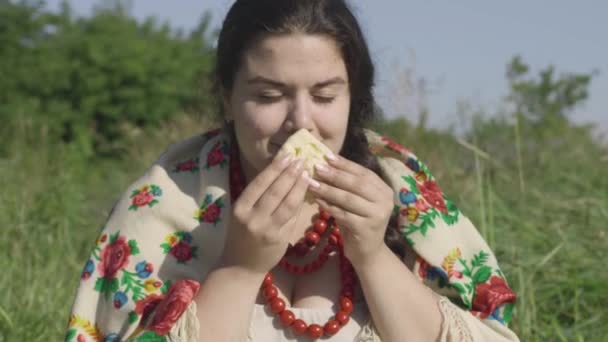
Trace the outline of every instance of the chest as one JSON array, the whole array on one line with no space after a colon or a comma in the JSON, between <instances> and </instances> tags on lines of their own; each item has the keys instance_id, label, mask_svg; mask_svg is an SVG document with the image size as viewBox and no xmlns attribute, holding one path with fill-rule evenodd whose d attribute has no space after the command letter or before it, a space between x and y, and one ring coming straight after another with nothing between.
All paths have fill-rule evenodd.
<instances>
[{"instance_id":1,"label":"chest","mask_svg":"<svg viewBox=\"0 0 608 342\"><path fill-rule=\"evenodd\" d=\"M282 267L278 265L271 270L274 279L274 283L279 292L279 296L285 300L288 307L301 308L333 308L338 299L342 288L339 264L339 256L337 252L332 252L323 267L311 273L296 275L287 271ZM315 207L303 210L296 220L294 234L290 240L293 245L299 240L311 226L312 222L319 210ZM288 257L289 262L296 265L305 265L314 261L327 243L326 239L323 239L316 248L303 257ZM265 305L265 301L261 293L257 297L256 303ZM357 286L356 291L356 300L362 299L362 293Z\"/></svg>"}]
</instances>

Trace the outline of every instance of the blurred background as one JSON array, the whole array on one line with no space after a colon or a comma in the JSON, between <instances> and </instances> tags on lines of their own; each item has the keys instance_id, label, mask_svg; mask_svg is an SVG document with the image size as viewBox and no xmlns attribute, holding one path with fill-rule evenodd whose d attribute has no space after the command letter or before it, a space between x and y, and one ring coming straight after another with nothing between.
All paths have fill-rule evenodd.
<instances>
[{"instance_id":1,"label":"blurred background","mask_svg":"<svg viewBox=\"0 0 608 342\"><path fill-rule=\"evenodd\" d=\"M511 286L520 295L512 325L523 341L608 341L608 274L603 270L608 247L608 85L607 2L517 1L493 4L480 1L445 2L355 1L351 3L365 30L378 71L376 92L381 117L371 127L410 148L428 164L443 189L472 220L494 250ZM215 99L209 92L217 30L232 1L58 1L0 1L0 230L0 341L61 341L82 268L115 199L172 143L211 128L218 123Z\"/></svg>"}]
</instances>

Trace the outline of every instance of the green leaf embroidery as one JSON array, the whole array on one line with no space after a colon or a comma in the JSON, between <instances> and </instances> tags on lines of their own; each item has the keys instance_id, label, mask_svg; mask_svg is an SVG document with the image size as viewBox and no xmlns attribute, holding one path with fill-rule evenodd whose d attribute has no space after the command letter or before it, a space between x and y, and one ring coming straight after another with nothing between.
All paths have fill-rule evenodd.
<instances>
[{"instance_id":1,"label":"green leaf embroidery","mask_svg":"<svg viewBox=\"0 0 608 342\"><path fill-rule=\"evenodd\" d=\"M113 244L115 241L119 236L119 232L115 232L117 233L110 235L109 244Z\"/></svg>"},{"instance_id":2,"label":"green leaf embroidery","mask_svg":"<svg viewBox=\"0 0 608 342\"><path fill-rule=\"evenodd\" d=\"M472 267L478 267L484 265L487 261L489 254L483 251L480 251L479 254L475 255L471 263L472 265Z\"/></svg>"},{"instance_id":3,"label":"green leaf embroidery","mask_svg":"<svg viewBox=\"0 0 608 342\"><path fill-rule=\"evenodd\" d=\"M167 340L165 336L163 336L159 335L152 331L146 331L141 335L135 338L132 342L167 342Z\"/></svg>"},{"instance_id":4,"label":"green leaf embroidery","mask_svg":"<svg viewBox=\"0 0 608 342\"><path fill-rule=\"evenodd\" d=\"M169 244L165 243L161 244L160 246L163 250L164 253L167 254L170 252L171 248L171 246Z\"/></svg>"},{"instance_id":5,"label":"green leaf embroidery","mask_svg":"<svg viewBox=\"0 0 608 342\"><path fill-rule=\"evenodd\" d=\"M473 276L472 279L475 284L485 283L490 277L492 272L490 267L488 266L483 266L477 270Z\"/></svg>"},{"instance_id":6,"label":"green leaf embroidery","mask_svg":"<svg viewBox=\"0 0 608 342\"><path fill-rule=\"evenodd\" d=\"M110 284L109 288L112 293L114 293L118 291L119 287L119 282L117 278L113 278L110 282Z\"/></svg>"},{"instance_id":7,"label":"green leaf embroidery","mask_svg":"<svg viewBox=\"0 0 608 342\"><path fill-rule=\"evenodd\" d=\"M414 177L412 176L402 176L402 179L406 182L407 182L410 187L409 191L413 192L415 194L420 194L419 189L418 191L417 183Z\"/></svg>"},{"instance_id":8,"label":"green leaf embroidery","mask_svg":"<svg viewBox=\"0 0 608 342\"><path fill-rule=\"evenodd\" d=\"M139 317L135 311L130 311L128 315L128 320L129 324L132 324L139 320L138 319Z\"/></svg>"},{"instance_id":9,"label":"green leaf embroidery","mask_svg":"<svg viewBox=\"0 0 608 342\"><path fill-rule=\"evenodd\" d=\"M65 338L65 342L69 342L75 338L77 333L76 329L69 329L66 334Z\"/></svg>"},{"instance_id":10,"label":"green leaf embroidery","mask_svg":"<svg viewBox=\"0 0 608 342\"><path fill-rule=\"evenodd\" d=\"M131 255L136 255L140 253L140 251L138 247L137 242L136 240L130 240L129 239L128 244L131 250Z\"/></svg>"},{"instance_id":11,"label":"green leaf embroidery","mask_svg":"<svg viewBox=\"0 0 608 342\"><path fill-rule=\"evenodd\" d=\"M510 303L506 303L504 307L503 315L503 319L506 324L507 324L511 321L514 307L514 304Z\"/></svg>"}]
</instances>

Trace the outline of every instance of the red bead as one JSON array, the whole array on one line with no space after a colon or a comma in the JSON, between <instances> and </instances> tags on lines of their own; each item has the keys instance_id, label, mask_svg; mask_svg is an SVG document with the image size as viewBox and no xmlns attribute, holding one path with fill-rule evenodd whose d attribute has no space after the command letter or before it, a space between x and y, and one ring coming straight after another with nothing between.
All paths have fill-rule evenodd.
<instances>
[{"instance_id":1,"label":"red bead","mask_svg":"<svg viewBox=\"0 0 608 342\"><path fill-rule=\"evenodd\" d=\"M334 236L336 235L333 235L333 234L329 236L328 240L329 244L333 245L335 245L333 246L338 245L338 237Z\"/></svg>"},{"instance_id":2,"label":"red bead","mask_svg":"<svg viewBox=\"0 0 608 342\"><path fill-rule=\"evenodd\" d=\"M354 296L353 290L351 289L347 290L343 290L341 293L341 295L350 299L352 299Z\"/></svg>"},{"instance_id":3,"label":"red bead","mask_svg":"<svg viewBox=\"0 0 608 342\"><path fill-rule=\"evenodd\" d=\"M341 235L339 227L337 225L333 227L332 230L331 234L336 236L340 236Z\"/></svg>"},{"instance_id":4,"label":"red bead","mask_svg":"<svg viewBox=\"0 0 608 342\"><path fill-rule=\"evenodd\" d=\"M349 320L350 316L347 312L343 311L339 311L335 316L335 319L343 326L347 324Z\"/></svg>"},{"instance_id":5,"label":"red bead","mask_svg":"<svg viewBox=\"0 0 608 342\"><path fill-rule=\"evenodd\" d=\"M305 256L310 250L310 249L306 244L302 242L297 242L294 249L296 254L297 255L301 257L301 256Z\"/></svg>"},{"instance_id":6,"label":"red bead","mask_svg":"<svg viewBox=\"0 0 608 342\"><path fill-rule=\"evenodd\" d=\"M319 218L326 221L329 220L330 216L329 212L327 210L323 209L320 210Z\"/></svg>"},{"instance_id":7,"label":"red bead","mask_svg":"<svg viewBox=\"0 0 608 342\"><path fill-rule=\"evenodd\" d=\"M321 219L317 219L314 223L314 231L320 235L321 235L326 231L327 227L327 223L326 221Z\"/></svg>"},{"instance_id":8,"label":"red bead","mask_svg":"<svg viewBox=\"0 0 608 342\"><path fill-rule=\"evenodd\" d=\"M309 246L313 246L319 243L320 239L320 235L313 231L308 231L305 236L306 242Z\"/></svg>"},{"instance_id":9,"label":"red bead","mask_svg":"<svg viewBox=\"0 0 608 342\"><path fill-rule=\"evenodd\" d=\"M301 335L306 332L308 327L306 323L302 320L301 319L297 319L292 323L291 328L295 335Z\"/></svg>"},{"instance_id":10,"label":"red bead","mask_svg":"<svg viewBox=\"0 0 608 342\"><path fill-rule=\"evenodd\" d=\"M330 336L335 334L340 330L341 326L339 322L335 320L329 320L325 325L323 329L326 335Z\"/></svg>"},{"instance_id":11,"label":"red bead","mask_svg":"<svg viewBox=\"0 0 608 342\"><path fill-rule=\"evenodd\" d=\"M275 286L268 286L264 288L264 292L263 293L266 300L269 301L277 297L278 296L278 292Z\"/></svg>"},{"instance_id":12,"label":"red bead","mask_svg":"<svg viewBox=\"0 0 608 342\"><path fill-rule=\"evenodd\" d=\"M322 337L323 333L323 329L320 325L316 324L313 324L309 325L307 330L308 336L314 339L318 339L318 338Z\"/></svg>"},{"instance_id":13,"label":"red bead","mask_svg":"<svg viewBox=\"0 0 608 342\"><path fill-rule=\"evenodd\" d=\"M275 297L277 298L272 299L270 303L271 308L272 312L277 313L277 314L283 312L285 309L285 302L281 298Z\"/></svg>"},{"instance_id":14,"label":"red bead","mask_svg":"<svg viewBox=\"0 0 608 342\"><path fill-rule=\"evenodd\" d=\"M280 315L280 319L281 323L285 326L290 326L295 320L295 316L293 312L289 310L284 310Z\"/></svg>"},{"instance_id":15,"label":"red bead","mask_svg":"<svg viewBox=\"0 0 608 342\"><path fill-rule=\"evenodd\" d=\"M263 284L261 284L265 287L273 284L273 277L272 273L267 273L263 281Z\"/></svg>"},{"instance_id":16,"label":"red bead","mask_svg":"<svg viewBox=\"0 0 608 342\"><path fill-rule=\"evenodd\" d=\"M349 314L352 313L353 309L353 305L352 301L348 298L343 296L340 301L340 306L341 310Z\"/></svg>"},{"instance_id":17,"label":"red bead","mask_svg":"<svg viewBox=\"0 0 608 342\"><path fill-rule=\"evenodd\" d=\"M333 253L334 247L331 245L326 245L323 250L323 253L329 255L332 251Z\"/></svg>"}]
</instances>

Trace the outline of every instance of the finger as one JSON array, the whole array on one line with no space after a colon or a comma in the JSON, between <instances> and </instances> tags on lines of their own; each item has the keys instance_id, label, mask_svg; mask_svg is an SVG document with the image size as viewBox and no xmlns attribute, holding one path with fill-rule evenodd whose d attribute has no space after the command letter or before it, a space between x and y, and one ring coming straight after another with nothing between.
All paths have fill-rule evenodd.
<instances>
[{"instance_id":1,"label":"finger","mask_svg":"<svg viewBox=\"0 0 608 342\"><path fill-rule=\"evenodd\" d=\"M254 206L254 210L259 210L262 214L271 215L281 203L298 179L303 169L303 159L297 159L292 162L290 166L282 172L260 197Z\"/></svg>"},{"instance_id":2,"label":"finger","mask_svg":"<svg viewBox=\"0 0 608 342\"><path fill-rule=\"evenodd\" d=\"M332 156L334 157L325 156L330 166L332 166L337 169L345 171L354 175L364 175L369 169L350 160L346 158L339 156Z\"/></svg>"},{"instance_id":3,"label":"finger","mask_svg":"<svg viewBox=\"0 0 608 342\"><path fill-rule=\"evenodd\" d=\"M289 154L288 156L275 160L255 177L245 188L240 196L240 201L250 210L266 190L276 179L290 164L291 160L291 156Z\"/></svg>"},{"instance_id":4,"label":"finger","mask_svg":"<svg viewBox=\"0 0 608 342\"><path fill-rule=\"evenodd\" d=\"M364 217L347 211L343 208L337 205L328 202L320 198L315 198L315 201L321 208L326 209L330 216L334 218L340 227L345 228L356 226L355 222L359 221L364 219Z\"/></svg>"},{"instance_id":5,"label":"finger","mask_svg":"<svg viewBox=\"0 0 608 342\"><path fill-rule=\"evenodd\" d=\"M371 202L375 202L378 197L380 187L375 183L375 179L369 175L370 171L366 174L362 175L357 175L334 167L317 164L315 167L316 171L316 176L319 180L336 187L355 194Z\"/></svg>"},{"instance_id":6,"label":"finger","mask_svg":"<svg viewBox=\"0 0 608 342\"><path fill-rule=\"evenodd\" d=\"M310 178L307 171L303 171L298 179L289 192L274 211L271 218L275 222L282 228L291 219L295 217L301 209L304 202L305 197L309 184ZM290 231L294 229L289 229Z\"/></svg>"},{"instance_id":7,"label":"finger","mask_svg":"<svg viewBox=\"0 0 608 342\"><path fill-rule=\"evenodd\" d=\"M310 190L319 198L320 198L327 202L340 208L347 213L365 217L370 216L369 208L372 208L373 203L355 194L333 186L323 182L318 182L318 186L310 186Z\"/></svg>"}]
</instances>

